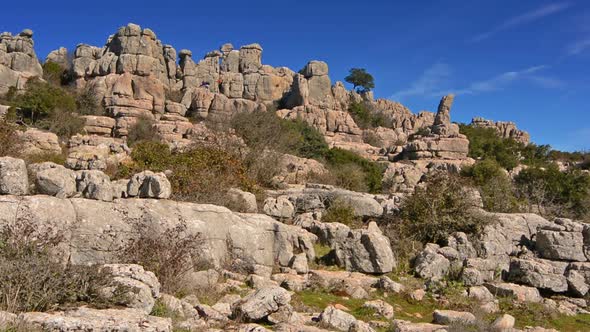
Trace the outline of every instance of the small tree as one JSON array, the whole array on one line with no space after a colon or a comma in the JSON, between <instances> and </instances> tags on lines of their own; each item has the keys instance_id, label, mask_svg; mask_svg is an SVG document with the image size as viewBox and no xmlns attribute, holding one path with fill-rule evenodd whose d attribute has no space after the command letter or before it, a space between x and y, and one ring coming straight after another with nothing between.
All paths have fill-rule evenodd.
<instances>
[{"instance_id":1,"label":"small tree","mask_svg":"<svg viewBox=\"0 0 590 332\"><path fill-rule=\"evenodd\" d=\"M353 84L353 88L357 90L357 92L367 92L375 87L374 80L373 76L367 72L365 68L353 68L349 70L349 75L345 77L345 81L351 84Z\"/></svg>"}]
</instances>

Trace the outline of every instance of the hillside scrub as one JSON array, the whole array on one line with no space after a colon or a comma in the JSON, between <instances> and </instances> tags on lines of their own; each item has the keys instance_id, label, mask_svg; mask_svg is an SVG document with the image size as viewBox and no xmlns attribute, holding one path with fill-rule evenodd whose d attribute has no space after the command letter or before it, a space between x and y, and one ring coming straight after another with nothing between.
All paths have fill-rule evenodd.
<instances>
[{"instance_id":1,"label":"hillside scrub","mask_svg":"<svg viewBox=\"0 0 590 332\"><path fill-rule=\"evenodd\" d=\"M462 171L463 176L472 180L473 184L477 187L481 195L485 211L509 213L519 212L520 208L520 203L515 194L515 188L512 181L505 170L494 160L490 159L485 159L470 167L466 167Z\"/></svg>"},{"instance_id":2,"label":"hillside scrub","mask_svg":"<svg viewBox=\"0 0 590 332\"><path fill-rule=\"evenodd\" d=\"M18 219L13 223L8 224L0 228L0 295L0 311L19 312L54 310L61 306L77 302L92 302L100 303L98 292L99 288L107 285L107 280L95 266L75 266L58 261L55 254L63 243L62 232L54 229L45 229L42 234L36 229L38 225Z\"/></svg>"},{"instance_id":3,"label":"hillside scrub","mask_svg":"<svg viewBox=\"0 0 590 332\"><path fill-rule=\"evenodd\" d=\"M15 157L19 155L20 149L21 144L17 132L17 126L5 120L0 119L0 157L6 156L10 156Z\"/></svg>"},{"instance_id":4,"label":"hillside scrub","mask_svg":"<svg viewBox=\"0 0 590 332\"><path fill-rule=\"evenodd\" d=\"M473 196L473 189L467 186L459 176L441 173L435 173L428 178L424 187L418 187L413 195L405 199L402 203L399 216L404 226L400 228L404 233L402 237L415 240L421 243L435 243L444 244L450 234L457 232L464 232L469 235L478 236L489 221L479 212L477 199Z\"/></svg>"},{"instance_id":5,"label":"hillside scrub","mask_svg":"<svg viewBox=\"0 0 590 332\"><path fill-rule=\"evenodd\" d=\"M169 179L171 183L174 200L227 205L229 199L225 193L231 188L238 188L255 193L259 187L254 179L248 176L246 167L241 156L231 150L213 146L196 145L183 152L171 152L166 144L153 141L141 141L135 145L131 156L134 163L120 166L115 178L125 178L144 170L159 172L169 170L170 174Z\"/></svg>"},{"instance_id":6,"label":"hillside scrub","mask_svg":"<svg viewBox=\"0 0 590 332\"><path fill-rule=\"evenodd\" d=\"M357 125L362 129L374 128L381 126L387 126L387 119L379 112L373 109L371 105L365 102L353 102L349 106L348 111L351 115Z\"/></svg>"},{"instance_id":7,"label":"hillside scrub","mask_svg":"<svg viewBox=\"0 0 590 332\"><path fill-rule=\"evenodd\" d=\"M349 190L376 193L380 193L382 189L382 184L384 168L383 166L360 156L354 152L337 148L333 148L326 153L325 158L326 163L336 182L335 184Z\"/></svg>"},{"instance_id":8,"label":"hillside scrub","mask_svg":"<svg viewBox=\"0 0 590 332\"><path fill-rule=\"evenodd\" d=\"M524 201L529 211L537 211L549 216L566 217L585 220L590 216L590 175L579 170L572 170L564 172L560 171L557 165L553 164L546 167L532 167L522 170L515 178L516 191L518 196Z\"/></svg>"}]
</instances>

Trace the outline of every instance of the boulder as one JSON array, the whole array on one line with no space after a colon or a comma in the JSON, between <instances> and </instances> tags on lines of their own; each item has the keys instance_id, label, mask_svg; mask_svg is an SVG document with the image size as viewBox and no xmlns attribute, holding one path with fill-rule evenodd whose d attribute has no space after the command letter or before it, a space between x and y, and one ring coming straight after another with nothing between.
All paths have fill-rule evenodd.
<instances>
[{"instance_id":1,"label":"boulder","mask_svg":"<svg viewBox=\"0 0 590 332\"><path fill-rule=\"evenodd\" d=\"M320 223L316 222L308 229L319 237L321 242L328 245L332 248L335 258L337 264L349 271L380 274L390 272L397 266L397 262L391 248L389 240L380 230L374 222L370 223L368 229L351 229L347 226L339 223Z\"/></svg>"},{"instance_id":2,"label":"boulder","mask_svg":"<svg viewBox=\"0 0 590 332\"><path fill-rule=\"evenodd\" d=\"M319 323L324 326L340 331L349 332L357 320L352 315L341 310L337 309L333 306L327 306L324 310L320 315L318 319Z\"/></svg>"},{"instance_id":3,"label":"boulder","mask_svg":"<svg viewBox=\"0 0 590 332\"><path fill-rule=\"evenodd\" d=\"M417 255L414 261L414 271L420 278L436 281L442 280L446 276L450 269L451 264L449 260L439 253L440 247L434 244L427 244L424 250Z\"/></svg>"},{"instance_id":4,"label":"boulder","mask_svg":"<svg viewBox=\"0 0 590 332\"><path fill-rule=\"evenodd\" d=\"M235 317L245 321L259 321L276 312L283 307L288 306L291 299L291 296L288 291L280 287L269 287L265 288L262 288L247 296L238 303L236 305L233 313Z\"/></svg>"},{"instance_id":5,"label":"boulder","mask_svg":"<svg viewBox=\"0 0 590 332\"><path fill-rule=\"evenodd\" d=\"M448 325L457 324L468 325L472 325L476 323L476 317L472 314L468 312L463 312L448 310L435 310L433 314L433 322L436 324Z\"/></svg>"},{"instance_id":6,"label":"boulder","mask_svg":"<svg viewBox=\"0 0 590 332\"><path fill-rule=\"evenodd\" d=\"M24 160L8 157L0 157L0 195L27 195L29 188L27 168Z\"/></svg>"},{"instance_id":7,"label":"boulder","mask_svg":"<svg viewBox=\"0 0 590 332\"><path fill-rule=\"evenodd\" d=\"M160 294L160 284L154 273L149 271L145 271L142 266L134 264L107 264L101 267L101 272L105 273L113 281L110 285L99 290L100 296L107 300L129 308L133 308L142 310L147 314L151 313L155 300Z\"/></svg>"},{"instance_id":8,"label":"boulder","mask_svg":"<svg viewBox=\"0 0 590 332\"><path fill-rule=\"evenodd\" d=\"M553 292L565 292L568 288L567 278L565 277L565 273L568 263L564 262L559 262L540 259L512 259L510 265L508 280L531 286L542 289L549 290Z\"/></svg>"},{"instance_id":9,"label":"boulder","mask_svg":"<svg viewBox=\"0 0 590 332\"><path fill-rule=\"evenodd\" d=\"M293 204L285 197L281 197L275 198L269 197L264 202L263 209L264 213L270 216L281 219L286 219L294 217L295 211Z\"/></svg>"},{"instance_id":10,"label":"boulder","mask_svg":"<svg viewBox=\"0 0 590 332\"><path fill-rule=\"evenodd\" d=\"M376 300L372 301L364 302L363 307L374 311L377 315L385 318L389 320L394 318L394 309L391 305L386 302L382 300Z\"/></svg>"},{"instance_id":11,"label":"boulder","mask_svg":"<svg viewBox=\"0 0 590 332\"><path fill-rule=\"evenodd\" d=\"M34 128L28 128L23 132L19 132L18 136L22 146L22 154L25 155L54 154L61 154L62 150L57 135L48 131L44 131Z\"/></svg>"},{"instance_id":12,"label":"boulder","mask_svg":"<svg viewBox=\"0 0 590 332\"><path fill-rule=\"evenodd\" d=\"M567 219L557 219L554 225L543 227L537 231L536 238L536 249L539 253L541 257L552 260L580 261L581 262L587 261L584 251L584 237L583 235L584 225Z\"/></svg>"},{"instance_id":13,"label":"boulder","mask_svg":"<svg viewBox=\"0 0 590 332\"><path fill-rule=\"evenodd\" d=\"M510 283L486 283L485 286L490 292L496 296L513 297L516 301L521 302L528 302L539 303L543 301L543 299L540 294L537 288L524 286L519 285Z\"/></svg>"},{"instance_id":14,"label":"boulder","mask_svg":"<svg viewBox=\"0 0 590 332\"><path fill-rule=\"evenodd\" d=\"M149 198L166 199L171 196L171 185L164 173L156 173L149 171L144 171L133 176L129 182L127 188L127 194L131 197Z\"/></svg>"},{"instance_id":15,"label":"boulder","mask_svg":"<svg viewBox=\"0 0 590 332\"><path fill-rule=\"evenodd\" d=\"M512 315L504 314L494 320L489 329L493 332L502 332L509 331L513 330L515 323L515 319Z\"/></svg>"},{"instance_id":16,"label":"boulder","mask_svg":"<svg viewBox=\"0 0 590 332\"><path fill-rule=\"evenodd\" d=\"M228 192L228 197L232 205L238 210L242 212L249 213L254 213L258 212L257 204L257 200L255 195L249 192L246 192L236 188L231 188Z\"/></svg>"},{"instance_id":17,"label":"boulder","mask_svg":"<svg viewBox=\"0 0 590 332\"><path fill-rule=\"evenodd\" d=\"M447 332L447 326L440 325L427 323L415 323L408 321L395 319L392 323L393 331L396 332Z\"/></svg>"},{"instance_id":18,"label":"boulder","mask_svg":"<svg viewBox=\"0 0 590 332\"><path fill-rule=\"evenodd\" d=\"M106 201L112 201L113 197L113 189L109 176L100 171L96 170L85 170L83 171L78 171L76 180L77 184L77 191L81 193L84 198Z\"/></svg>"},{"instance_id":19,"label":"boulder","mask_svg":"<svg viewBox=\"0 0 590 332\"><path fill-rule=\"evenodd\" d=\"M76 173L60 165L52 164L49 168L35 173L35 186L38 193L64 198L73 196L76 192Z\"/></svg>"}]
</instances>

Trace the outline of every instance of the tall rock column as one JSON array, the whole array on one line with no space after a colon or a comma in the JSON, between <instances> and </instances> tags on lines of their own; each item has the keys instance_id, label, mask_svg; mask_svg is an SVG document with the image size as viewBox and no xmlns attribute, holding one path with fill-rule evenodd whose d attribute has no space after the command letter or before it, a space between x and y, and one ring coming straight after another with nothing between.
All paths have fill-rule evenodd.
<instances>
[{"instance_id":1,"label":"tall rock column","mask_svg":"<svg viewBox=\"0 0 590 332\"><path fill-rule=\"evenodd\" d=\"M25 84L31 77L43 77L43 70L34 50L33 33L30 29L25 29L15 37L10 33L6 32L0 33L0 94L5 94L11 87L15 87L20 90L24 89Z\"/></svg>"}]
</instances>

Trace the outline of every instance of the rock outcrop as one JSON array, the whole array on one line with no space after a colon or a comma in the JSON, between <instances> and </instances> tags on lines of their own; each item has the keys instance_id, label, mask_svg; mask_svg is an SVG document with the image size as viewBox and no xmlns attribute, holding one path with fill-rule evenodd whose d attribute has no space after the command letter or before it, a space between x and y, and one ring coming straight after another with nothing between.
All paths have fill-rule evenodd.
<instances>
[{"instance_id":1,"label":"rock outcrop","mask_svg":"<svg viewBox=\"0 0 590 332\"><path fill-rule=\"evenodd\" d=\"M23 90L27 81L35 76L41 78L43 75L43 70L34 50L33 33L30 29L26 29L14 36L8 32L4 32L0 34L0 95L7 93L10 88L14 87L18 90Z\"/></svg>"},{"instance_id":2,"label":"rock outcrop","mask_svg":"<svg viewBox=\"0 0 590 332\"><path fill-rule=\"evenodd\" d=\"M503 138L510 138L515 140L526 145L528 145L530 141L530 136L528 132L521 130L517 128L515 123L511 122L505 122L499 121L497 122L479 117L476 117L472 119L471 125L475 127L490 128L497 130L498 134Z\"/></svg>"}]
</instances>

